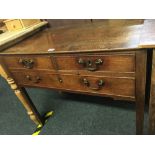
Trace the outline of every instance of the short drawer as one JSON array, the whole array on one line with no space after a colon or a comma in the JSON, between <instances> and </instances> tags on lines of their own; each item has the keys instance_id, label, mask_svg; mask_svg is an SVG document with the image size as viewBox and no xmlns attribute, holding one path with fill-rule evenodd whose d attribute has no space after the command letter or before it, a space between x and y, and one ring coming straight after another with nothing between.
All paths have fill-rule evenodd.
<instances>
[{"instance_id":1,"label":"short drawer","mask_svg":"<svg viewBox=\"0 0 155 155\"><path fill-rule=\"evenodd\" d=\"M26 55L27 56L22 55L20 56L9 56L5 57L4 55L3 60L5 64L6 64L9 69L53 69L53 66L52 65L50 56L46 55L39 56L39 55L32 56Z\"/></svg>"},{"instance_id":2,"label":"short drawer","mask_svg":"<svg viewBox=\"0 0 155 155\"><path fill-rule=\"evenodd\" d=\"M62 74L58 76L57 74L53 73L31 72L19 72L16 71L12 72L13 76L18 84L21 85L28 86L53 88L80 92L96 94L103 95L116 96L129 97L134 98L135 96L135 79L133 78L114 77L100 76L88 76L80 75Z\"/></svg>"},{"instance_id":3,"label":"short drawer","mask_svg":"<svg viewBox=\"0 0 155 155\"><path fill-rule=\"evenodd\" d=\"M59 70L86 70L92 72L98 71L121 72L135 72L135 54L103 54L99 55L95 54L96 55L71 55L65 56L67 55L61 56L55 56L55 58L58 64L59 68Z\"/></svg>"}]
</instances>

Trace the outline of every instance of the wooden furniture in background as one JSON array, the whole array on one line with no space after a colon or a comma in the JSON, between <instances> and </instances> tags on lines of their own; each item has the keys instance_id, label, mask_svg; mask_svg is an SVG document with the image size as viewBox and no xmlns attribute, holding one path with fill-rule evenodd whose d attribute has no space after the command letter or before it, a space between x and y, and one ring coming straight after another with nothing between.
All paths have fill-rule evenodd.
<instances>
[{"instance_id":1,"label":"wooden furniture in background","mask_svg":"<svg viewBox=\"0 0 155 155\"><path fill-rule=\"evenodd\" d=\"M41 22L41 20L39 19L10 19L3 21L4 22L6 26L8 31L15 31L28 28Z\"/></svg>"},{"instance_id":2,"label":"wooden furniture in background","mask_svg":"<svg viewBox=\"0 0 155 155\"><path fill-rule=\"evenodd\" d=\"M0 34L1 34L7 31L7 29L4 23L3 24L4 19L0 19Z\"/></svg>"},{"instance_id":3,"label":"wooden furniture in background","mask_svg":"<svg viewBox=\"0 0 155 155\"><path fill-rule=\"evenodd\" d=\"M147 57L151 51L146 47L140 47L139 42L143 39L142 34L143 28L147 21L138 20L138 21L131 23L126 22L121 24L116 22L115 25L108 21L103 23L99 22L91 24L85 24L78 26L79 25L64 28L48 29L43 30L11 47L4 50L4 47L0 55L0 62L2 66L3 76L8 82L18 97L26 108L32 120L38 124L43 123L42 119L32 103L24 88L27 87L50 88L56 90L93 95L111 97L115 99L134 101L136 109L136 134L143 134L144 107L146 95L146 85L150 78L146 75L147 71L147 63L148 65ZM13 84L16 87L12 87Z\"/></svg>"},{"instance_id":4,"label":"wooden furniture in background","mask_svg":"<svg viewBox=\"0 0 155 155\"><path fill-rule=\"evenodd\" d=\"M10 31L12 32L7 31L4 33L0 35L0 50L5 49L5 48L14 44L33 34L37 32L49 23L45 21L41 21L43 22L40 22L26 29L22 29L17 31Z\"/></svg>"}]
</instances>

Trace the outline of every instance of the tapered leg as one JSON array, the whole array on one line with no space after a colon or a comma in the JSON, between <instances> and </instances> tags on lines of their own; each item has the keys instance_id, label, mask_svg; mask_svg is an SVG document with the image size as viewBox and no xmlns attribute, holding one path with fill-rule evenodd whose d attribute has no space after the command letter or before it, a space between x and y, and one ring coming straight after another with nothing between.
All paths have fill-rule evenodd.
<instances>
[{"instance_id":1,"label":"tapered leg","mask_svg":"<svg viewBox=\"0 0 155 155\"><path fill-rule=\"evenodd\" d=\"M144 113L145 99L145 94L146 78L146 68L147 54L145 50L143 51L137 51L136 54L136 134L143 134L144 117Z\"/></svg>"},{"instance_id":2,"label":"tapered leg","mask_svg":"<svg viewBox=\"0 0 155 155\"><path fill-rule=\"evenodd\" d=\"M44 124L44 120L43 119L38 112L32 102L25 89L18 86L14 80L11 76L7 71L4 66L2 66L4 67L0 66L0 70L1 74L7 81L10 86L14 92L25 108L27 112L27 113L32 121L38 125L40 124L42 125Z\"/></svg>"}]
</instances>

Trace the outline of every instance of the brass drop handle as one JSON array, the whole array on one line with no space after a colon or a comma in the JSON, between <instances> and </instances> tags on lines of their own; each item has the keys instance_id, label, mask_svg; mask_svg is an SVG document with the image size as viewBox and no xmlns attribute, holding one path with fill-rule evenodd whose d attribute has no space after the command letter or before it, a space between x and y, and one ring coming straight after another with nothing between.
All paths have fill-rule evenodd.
<instances>
[{"instance_id":1,"label":"brass drop handle","mask_svg":"<svg viewBox=\"0 0 155 155\"><path fill-rule=\"evenodd\" d=\"M85 60L81 58L79 58L78 61L79 64L83 66L83 67L89 71L94 71L98 70L98 66L103 64L103 60L101 59L96 59L95 61L88 59L89 60Z\"/></svg>"},{"instance_id":2,"label":"brass drop handle","mask_svg":"<svg viewBox=\"0 0 155 155\"><path fill-rule=\"evenodd\" d=\"M33 82L34 83L39 83L41 79L39 76L37 76L33 78L31 76L27 75L26 77L28 80Z\"/></svg>"},{"instance_id":3,"label":"brass drop handle","mask_svg":"<svg viewBox=\"0 0 155 155\"><path fill-rule=\"evenodd\" d=\"M85 63L85 61L81 58L79 58L78 63L84 65Z\"/></svg>"},{"instance_id":4,"label":"brass drop handle","mask_svg":"<svg viewBox=\"0 0 155 155\"><path fill-rule=\"evenodd\" d=\"M34 83L39 83L41 79L38 75L35 79Z\"/></svg>"},{"instance_id":5,"label":"brass drop handle","mask_svg":"<svg viewBox=\"0 0 155 155\"><path fill-rule=\"evenodd\" d=\"M85 78L84 77L83 82L86 86L89 86L90 85L88 80Z\"/></svg>"},{"instance_id":6,"label":"brass drop handle","mask_svg":"<svg viewBox=\"0 0 155 155\"><path fill-rule=\"evenodd\" d=\"M97 59L95 62L96 65L101 65L103 63L102 59Z\"/></svg>"},{"instance_id":7,"label":"brass drop handle","mask_svg":"<svg viewBox=\"0 0 155 155\"><path fill-rule=\"evenodd\" d=\"M92 90L95 90L96 91L101 89L105 84L104 80L101 79L96 81L97 85L96 87L91 87L91 85L89 81L85 78L82 79L84 85L88 87Z\"/></svg>"},{"instance_id":8,"label":"brass drop handle","mask_svg":"<svg viewBox=\"0 0 155 155\"><path fill-rule=\"evenodd\" d=\"M20 58L19 61L19 63L23 65L25 68L29 69L33 68L34 64L34 60L32 59L26 59Z\"/></svg>"},{"instance_id":9,"label":"brass drop handle","mask_svg":"<svg viewBox=\"0 0 155 155\"><path fill-rule=\"evenodd\" d=\"M30 82L32 80L30 76L28 74L26 77Z\"/></svg>"}]
</instances>

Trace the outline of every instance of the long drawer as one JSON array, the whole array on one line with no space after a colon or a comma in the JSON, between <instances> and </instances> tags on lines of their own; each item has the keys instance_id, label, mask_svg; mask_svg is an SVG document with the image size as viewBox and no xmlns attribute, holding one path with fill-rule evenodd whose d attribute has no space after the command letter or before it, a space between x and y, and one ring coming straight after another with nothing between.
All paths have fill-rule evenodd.
<instances>
[{"instance_id":1,"label":"long drawer","mask_svg":"<svg viewBox=\"0 0 155 155\"><path fill-rule=\"evenodd\" d=\"M17 83L22 86L42 87L49 88L61 89L66 90L75 91L94 94L116 96L129 97L134 99L135 97L135 80L134 78L120 77L98 76L79 75L65 74L48 73L36 71L34 73L33 71L25 72L17 71L13 71L12 74Z\"/></svg>"},{"instance_id":2,"label":"long drawer","mask_svg":"<svg viewBox=\"0 0 155 155\"><path fill-rule=\"evenodd\" d=\"M55 64L54 66L55 63L57 67L56 69L64 71L74 71L74 72L82 70L84 71L93 72L116 72L131 73L135 72L135 56L134 52L129 54L123 53L116 54L118 53L108 54L103 53L101 54L75 54L59 55L55 55L53 56L49 54L45 55L29 55L23 56L25 55L11 56L3 57L4 62L8 67L10 69L22 69L24 68L32 70L34 69L38 69L51 70L55 69Z\"/></svg>"}]
</instances>

